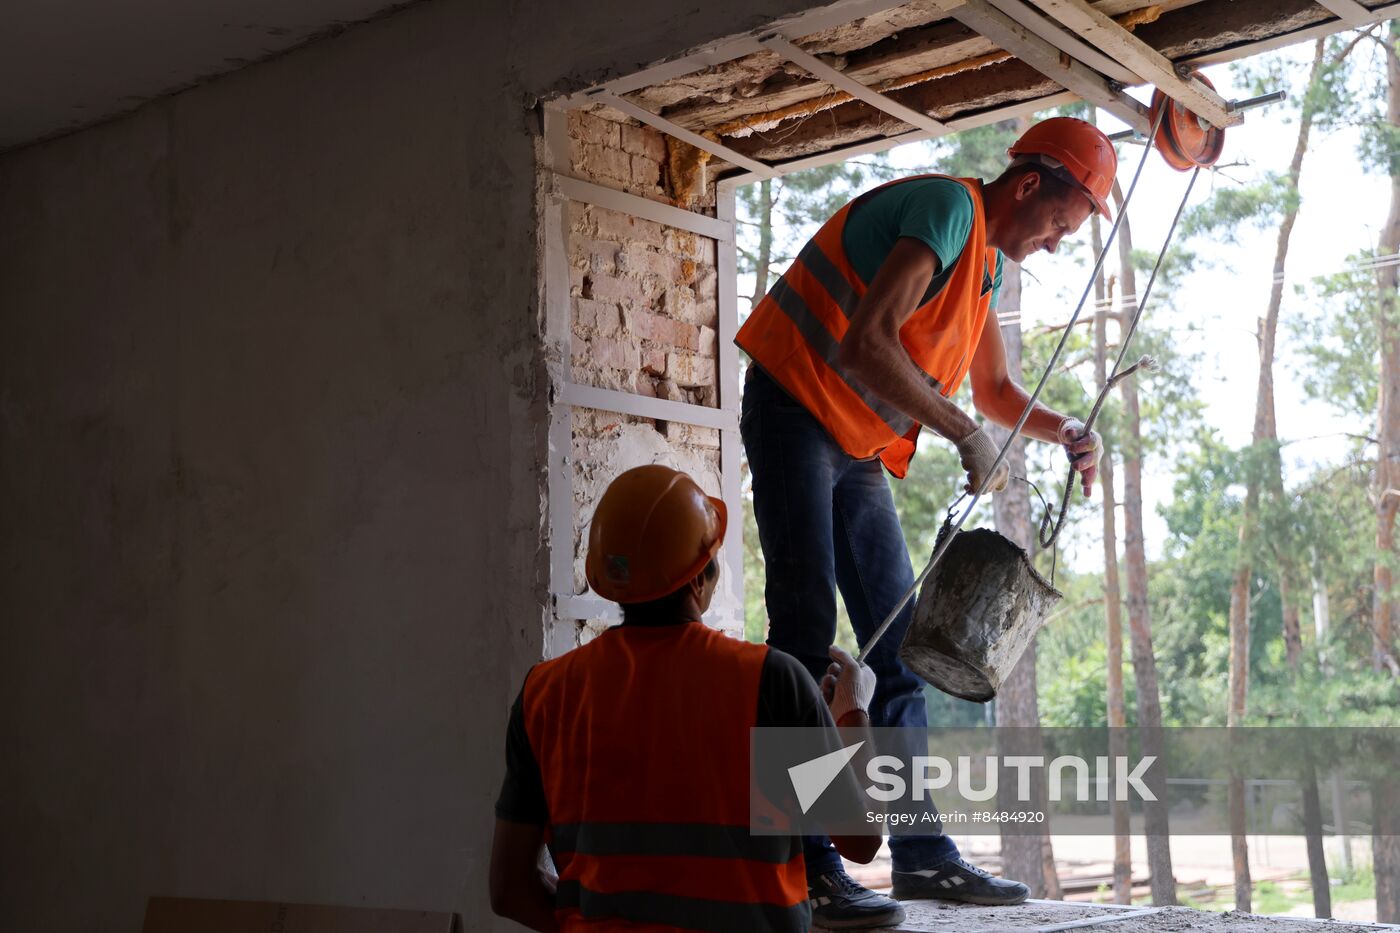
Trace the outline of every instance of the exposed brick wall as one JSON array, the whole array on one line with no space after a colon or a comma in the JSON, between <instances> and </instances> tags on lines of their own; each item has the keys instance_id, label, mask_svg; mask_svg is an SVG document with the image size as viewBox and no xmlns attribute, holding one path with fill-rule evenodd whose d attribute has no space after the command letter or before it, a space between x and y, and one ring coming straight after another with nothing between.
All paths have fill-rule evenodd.
<instances>
[{"instance_id":1,"label":"exposed brick wall","mask_svg":"<svg viewBox=\"0 0 1400 933\"><path fill-rule=\"evenodd\" d=\"M578 383L703 405L716 405L716 243L705 237L592 205L575 204L571 205L569 254L572 280L572 378ZM665 203L666 144L663 135L648 127L620 124L595 115L574 111L569 118L572 169L579 177ZM712 184L705 200L714 205Z\"/></svg>"},{"instance_id":2,"label":"exposed brick wall","mask_svg":"<svg viewBox=\"0 0 1400 933\"><path fill-rule=\"evenodd\" d=\"M706 237L592 205L571 202L568 251L571 274L571 377L576 383L706 406L717 405L717 294L716 243ZM719 431L590 409L575 409L571 459L575 497L574 560L575 593L587 592L583 569L587 530L599 497L613 477L629 467L647 463L664 463L690 473L712 495L720 495ZM571 170L578 178L669 204L667 138L653 129L575 111L569 114ZM714 214L714 185L707 185L687 208ZM607 626L596 619L579 625L576 637L583 643Z\"/></svg>"}]
</instances>

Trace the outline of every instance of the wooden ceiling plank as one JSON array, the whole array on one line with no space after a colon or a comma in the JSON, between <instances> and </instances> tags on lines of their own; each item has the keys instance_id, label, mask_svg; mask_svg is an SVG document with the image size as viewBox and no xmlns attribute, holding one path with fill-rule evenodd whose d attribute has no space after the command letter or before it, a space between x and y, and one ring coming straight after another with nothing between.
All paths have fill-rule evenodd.
<instances>
[{"instance_id":1,"label":"wooden ceiling plank","mask_svg":"<svg viewBox=\"0 0 1400 933\"><path fill-rule=\"evenodd\" d=\"M935 26L906 33L849 56L842 74L888 95L893 91L881 85L909 75L966 61L996 50L991 43L961 23L946 19ZM755 114L767 113L830 95L830 88L821 82L780 70L763 81L756 93L700 99L660 110L668 119L693 129L725 124ZM774 58L773 54L765 49L765 58Z\"/></svg>"},{"instance_id":2,"label":"wooden ceiling plank","mask_svg":"<svg viewBox=\"0 0 1400 933\"><path fill-rule=\"evenodd\" d=\"M879 138L775 164L774 168L783 174L840 162L864 155L879 153L906 143L931 138L925 131L913 131L907 133ZM1005 105L954 120L947 124L949 131L961 131L1037 112L1052 107L1075 103L1079 98L1070 92L1062 91L1055 95ZM721 181L731 184L746 184L759 179L748 172L725 176Z\"/></svg>"},{"instance_id":3,"label":"wooden ceiling plank","mask_svg":"<svg viewBox=\"0 0 1400 933\"><path fill-rule=\"evenodd\" d=\"M1237 125L1243 121L1243 115L1231 112L1228 103L1198 79L1179 76L1175 65L1156 50L1111 19L1094 8L1085 0L1032 0L1042 10L1116 59L1147 82L1154 85L1198 115L1218 127Z\"/></svg>"},{"instance_id":4,"label":"wooden ceiling plank","mask_svg":"<svg viewBox=\"0 0 1400 933\"><path fill-rule=\"evenodd\" d=\"M803 68L815 77L832 85L910 125L933 134L946 132L945 124L925 114L904 105L858 82L806 52L782 36L774 35L759 39L762 44Z\"/></svg>"},{"instance_id":5,"label":"wooden ceiling plank","mask_svg":"<svg viewBox=\"0 0 1400 933\"><path fill-rule=\"evenodd\" d=\"M1320 4L1354 27L1364 26L1377 21L1377 17L1371 10L1352 0L1317 0Z\"/></svg>"},{"instance_id":6,"label":"wooden ceiling plank","mask_svg":"<svg viewBox=\"0 0 1400 933\"><path fill-rule=\"evenodd\" d=\"M1230 62L1314 39L1341 31L1337 20L1328 20L1323 22L1304 25L1283 33L1255 42L1239 44L1208 51L1192 52L1190 57L1181 59L1182 63L1200 67ZM1373 22L1381 22L1400 17L1400 2L1373 8L1369 11Z\"/></svg>"},{"instance_id":7,"label":"wooden ceiling plank","mask_svg":"<svg viewBox=\"0 0 1400 933\"><path fill-rule=\"evenodd\" d=\"M1107 77L1126 85L1138 83L1138 77L1118 62L1064 30L1059 24L1022 0L989 0L993 5L1046 41Z\"/></svg>"},{"instance_id":8,"label":"wooden ceiling plank","mask_svg":"<svg viewBox=\"0 0 1400 933\"><path fill-rule=\"evenodd\" d=\"M890 93L902 102L926 112L956 128L958 120L987 111L1065 93L1059 84L1018 59L1010 58L999 64L960 73ZM822 150L869 141L876 137L898 135L908 126L898 126L889 116L858 101L850 101L803 120L783 124L774 132L753 132L744 136L726 136L725 141L739 152L770 164L811 155Z\"/></svg>"},{"instance_id":9,"label":"wooden ceiling plank","mask_svg":"<svg viewBox=\"0 0 1400 933\"><path fill-rule=\"evenodd\" d=\"M945 8L948 13L1040 72L1074 93L1109 112L1141 133L1149 133L1150 126L1143 106L1118 88L1109 86L1108 79L1072 58L999 10L985 0L967 0L961 4L949 0Z\"/></svg>"}]
</instances>

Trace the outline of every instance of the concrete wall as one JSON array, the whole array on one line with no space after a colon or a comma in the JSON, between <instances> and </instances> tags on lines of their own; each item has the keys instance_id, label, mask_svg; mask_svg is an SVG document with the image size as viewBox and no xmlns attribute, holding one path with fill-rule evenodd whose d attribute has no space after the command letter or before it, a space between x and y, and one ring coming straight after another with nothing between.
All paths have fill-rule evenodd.
<instances>
[{"instance_id":1,"label":"concrete wall","mask_svg":"<svg viewBox=\"0 0 1400 933\"><path fill-rule=\"evenodd\" d=\"M593 2L434 0L138 111L125 119L0 157L0 729L0 929L136 931L150 893L460 910L470 930L507 928L485 917L486 864L507 704L540 651L545 589L543 371L538 350L534 145L524 102L570 76L581 81L620 72L805 5L801 0L721 1L684 9L637 0Z\"/></svg>"}]
</instances>

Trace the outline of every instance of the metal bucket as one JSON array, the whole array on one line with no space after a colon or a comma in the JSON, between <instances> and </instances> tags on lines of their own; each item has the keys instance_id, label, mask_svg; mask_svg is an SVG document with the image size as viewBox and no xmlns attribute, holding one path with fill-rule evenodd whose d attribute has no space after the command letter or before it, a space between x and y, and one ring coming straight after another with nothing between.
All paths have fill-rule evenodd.
<instances>
[{"instance_id":1,"label":"metal bucket","mask_svg":"<svg viewBox=\"0 0 1400 933\"><path fill-rule=\"evenodd\" d=\"M906 665L929 683L952 696L983 703L992 700L1062 595L1032 567L1026 551L992 529L975 529L958 533L922 587L912 620L898 654Z\"/></svg>"}]
</instances>

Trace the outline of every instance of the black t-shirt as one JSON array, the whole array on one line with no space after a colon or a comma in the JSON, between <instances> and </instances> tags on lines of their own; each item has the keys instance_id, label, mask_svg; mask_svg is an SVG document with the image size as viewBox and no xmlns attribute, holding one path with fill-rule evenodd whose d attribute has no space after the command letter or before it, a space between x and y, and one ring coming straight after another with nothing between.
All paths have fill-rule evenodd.
<instances>
[{"instance_id":1,"label":"black t-shirt","mask_svg":"<svg viewBox=\"0 0 1400 933\"><path fill-rule=\"evenodd\" d=\"M829 710L807 670L794 657L770 647L761 669L755 726L760 727L833 727ZM548 823L548 809L538 764L530 745L523 718L523 686L511 709L506 742L506 773L495 810L498 818L512 822L542 824Z\"/></svg>"}]
</instances>

